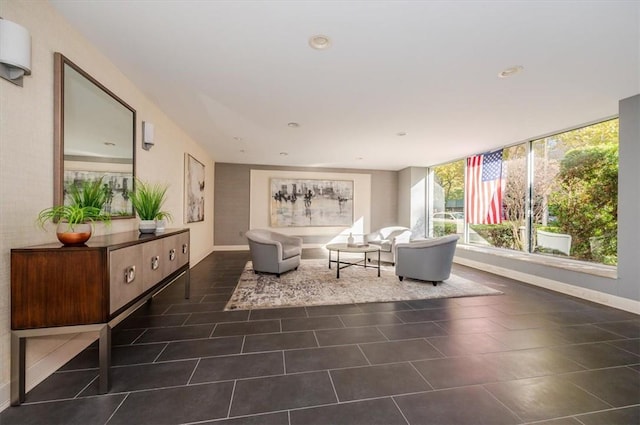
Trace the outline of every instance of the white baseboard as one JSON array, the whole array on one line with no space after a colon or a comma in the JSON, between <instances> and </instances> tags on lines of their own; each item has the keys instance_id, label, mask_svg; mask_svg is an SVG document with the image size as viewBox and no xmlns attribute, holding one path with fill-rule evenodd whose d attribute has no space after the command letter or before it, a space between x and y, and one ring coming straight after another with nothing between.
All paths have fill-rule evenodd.
<instances>
[{"instance_id":1,"label":"white baseboard","mask_svg":"<svg viewBox=\"0 0 640 425\"><path fill-rule=\"evenodd\" d=\"M246 245L217 245L219 246L214 246L213 251L248 251L250 246Z\"/></svg>"},{"instance_id":2,"label":"white baseboard","mask_svg":"<svg viewBox=\"0 0 640 425\"><path fill-rule=\"evenodd\" d=\"M640 314L640 302L625 298L589 289L576 286L553 280L492 265L477 261L459 257L455 257L454 262L456 263L510 278L572 296L633 313Z\"/></svg>"},{"instance_id":3,"label":"white baseboard","mask_svg":"<svg viewBox=\"0 0 640 425\"><path fill-rule=\"evenodd\" d=\"M85 332L74 336L68 341L57 348L34 364L29 366L25 372L25 391L29 391L43 381L96 340L99 338L97 332ZM10 381L0 387L0 412L10 406Z\"/></svg>"},{"instance_id":4,"label":"white baseboard","mask_svg":"<svg viewBox=\"0 0 640 425\"><path fill-rule=\"evenodd\" d=\"M6 382L6 383L0 386L0 412L1 412L10 406L10 382Z\"/></svg>"},{"instance_id":5,"label":"white baseboard","mask_svg":"<svg viewBox=\"0 0 640 425\"><path fill-rule=\"evenodd\" d=\"M213 251L249 251L249 245L219 245L218 246L214 246ZM325 244L303 244L303 249L312 248L321 248L325 246Z\"/></svg>"}]
</instances>

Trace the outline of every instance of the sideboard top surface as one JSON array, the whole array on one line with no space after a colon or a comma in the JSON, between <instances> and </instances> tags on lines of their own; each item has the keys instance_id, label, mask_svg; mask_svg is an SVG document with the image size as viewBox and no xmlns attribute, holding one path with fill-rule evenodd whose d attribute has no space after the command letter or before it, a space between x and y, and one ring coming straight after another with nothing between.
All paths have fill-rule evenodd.
<instances>
[{"instance_id":1,"label":"sideboard top surface","mask_svg":"<svg viewBox=\"0 0 640 425\"><path fill-rule=\"evenodd\" d=\"M137 231L122 232L96 236L92 236L84 245L78 246L63 246L60 242L56 242L19 248L13 248L12 251L23 251L21 250L31 251L40 249L49 250L53 249L68 250L78 250L95 249L99 250L107 248L113 250L140 243L162 238L189 231L188 227L181 229L168 229L162 233L154 234L142 234Z\"/></svg>"}]
</instances>

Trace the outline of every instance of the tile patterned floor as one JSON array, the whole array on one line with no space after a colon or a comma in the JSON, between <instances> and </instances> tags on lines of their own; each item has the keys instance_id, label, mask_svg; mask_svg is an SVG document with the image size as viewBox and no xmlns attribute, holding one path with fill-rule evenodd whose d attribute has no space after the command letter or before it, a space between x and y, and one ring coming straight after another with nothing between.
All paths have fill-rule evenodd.
<instances>
[{"instance_id":1,"label":"tile patterned floor","mask_svg":"<svg viewBox=\"0 0 640 425\"><path fill-rule=\"evenodd\" d=\"M112 388L108 395L97 395L98 357L95 343L27 394L25 404L0 412L0 424L283 424L573 424L640 424L640 317L461 266L455 266L456 273L505 292L498 296L229 312L222 311L248 258L248 252L214 252L191 270L192 298L184 301L179 280L113 330ZM318 250L304 250L306 259L324 255Z\"/></svg>"}]
</instances>

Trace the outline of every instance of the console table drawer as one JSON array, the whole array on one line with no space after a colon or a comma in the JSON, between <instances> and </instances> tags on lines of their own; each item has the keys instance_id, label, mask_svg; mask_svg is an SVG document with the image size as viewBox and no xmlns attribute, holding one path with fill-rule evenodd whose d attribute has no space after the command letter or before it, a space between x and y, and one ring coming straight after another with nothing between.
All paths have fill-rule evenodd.
<instances>
[{"instance_id":1,"label":"console table drawer","mask_svg":"<svg viewBox=\"0 0 640 425\"><path fill-rule=\"evenodd\" d=\"M142 247L142 267L140 271L142 282L143 292L153 287L158 282L169 275L167 272L169 266L167 257L164 251L164 239L146 243Z\"/></svg>"},{"instance_id":2,"label":"console table drawer","mask_svg":"<svg viewBox=\"0 0 640 425\"><path fill-rule=\"evenodd\" d=\"M190 249L189 242L189 233L181 234L166 238L163 241L164 253L167 260L167 266L166 271L167 275L171 274L189 262L189 253Z\"/></svg>"},{"instance_id":3,"label":"console table drawer","mask_svg":"<svg viewBox=\"0 0 640 425\"><path fill-rule=\"evenodd\" d=\"M112 251L110 252L110 315L143 293L144 290L143 283L145 272L143 264L143 246L137 245Z\"/></svg>"}]
</instances>

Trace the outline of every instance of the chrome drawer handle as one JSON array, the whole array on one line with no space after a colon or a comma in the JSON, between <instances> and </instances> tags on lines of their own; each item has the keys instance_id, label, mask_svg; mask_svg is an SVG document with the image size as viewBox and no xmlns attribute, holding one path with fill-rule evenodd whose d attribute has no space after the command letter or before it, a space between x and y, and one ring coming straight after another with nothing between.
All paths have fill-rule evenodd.
<instances>
[{"instance_id":1,"label":"chrome drawer handle","mask_svg":"<svg viewBox=\"0 0 640 425\"><path fill-rule=\"evenodd\" d=\"M159 265L159 256L155 256L151 258L151 269L154 270L158 269Z\"/></svg>"},{"instance_id":2,"label":"chrome drawer handle","mask_svg":"<svg viewBox=\"0 0 640 425\"><path fill-rule=\"evenodd\" d=\"M188 244L183 244L182 247L182 252L183 254L187 254L188 250Z\"/></svg>"},{"instance_id":3,"label":"chrome drawer handle","mask_svg":"<svg viewBox=\"0 0 640 425\"><path fill-rule=\"evenodd\" d=\"M125 269L125 283L128 283L126 284L133 282L135 278L135 264L134 266L130 266Z\"/></svg>"},{"instance_id":4,"label":"chrome drawer handle","mask_svg":"<svg viewBox=\"0 0 640 425\"><path fill-rule=\"evenodd\" d=\"M171 261L175 260L176 255L176 251L175 249L171 249L169 252L169 260Z\"/></svg>"}]
</instances>

